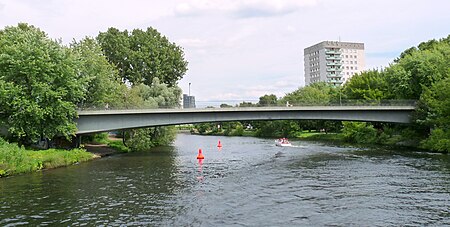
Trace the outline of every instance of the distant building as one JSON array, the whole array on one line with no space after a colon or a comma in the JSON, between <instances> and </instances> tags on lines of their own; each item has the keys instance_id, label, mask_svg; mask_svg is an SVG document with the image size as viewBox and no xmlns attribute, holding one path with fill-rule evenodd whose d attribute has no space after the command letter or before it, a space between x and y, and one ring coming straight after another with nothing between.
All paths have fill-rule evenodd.
<instances>
[{"instance_id":1,"label":"distant building","mask_svg":"<svg viewBox=\"0 0 450 227\"><path fill-rule=\"evenodd\" d=\"M195 101L195 96L190 96L186 94L183 94L183 108L196 108Z\"/></svg>"},{"instance_id":2,"label":"distant building","mask_svg":"<svg viewBox=\"0 0 450 227\"><path fill-rule=\"evenodd\" d=\"M305 81L305 85L321 81L324 81L334 85L340 85L345 82L355 74L363 71L365 66L364 43L341 42L335 41L324 41L304 49L304 59Z\"/></svg>"}]
</instances>

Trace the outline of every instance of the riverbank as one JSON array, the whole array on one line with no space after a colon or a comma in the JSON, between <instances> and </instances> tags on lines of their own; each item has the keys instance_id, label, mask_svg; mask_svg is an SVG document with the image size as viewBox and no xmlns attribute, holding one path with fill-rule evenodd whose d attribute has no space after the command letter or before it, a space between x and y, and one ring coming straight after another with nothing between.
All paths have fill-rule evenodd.
<instances>
[{"instance_id":1,"label":"riverbank","mask_svg":"<svg viewBox=\"0 0 450 227\"><path fill-rule=\"evenodd\" d=\"M369 142L363 143L349 142L345 137L344 133L329 133L314 131L310 132L308 131L304 131L293 137L288 138L292 140L313 141L322 142L328 144L332 144L341 146L358 147L369 147L380 146L392 148L410 148L416 150L421 150L427 152L434 152L429 150L425 150L419 147L418 140L407 140L400 136L390 138L386 138L386 140L377 142ZM201 133L190 132L194 135L217 136L227 136L222 132L210 132L212 131L201 134ZM255 131L249 131L245 130L242 136L251 137L258 137ZM278 138L277 136L272 138ZM442 153L441 151L436 153ZM231 136L235 135L228 135Z\"/></svg>"},{"instance_id":2,"label":"riverbank","mask_svg":"<svg viewBox=\"0 0 450 227\"><path fill-rule=\"evenodd\" d=\"M10 143L0 138L0 178L19 174L28 173L44 170L67 166L119 153L130 152L129 148L124 146L121 139L112 137L109 137L103 140L85 143L81 146L84 148L70 149L72 150L59 149L35 150L23 147L19 147L16 143Z\"/></svg>"},{"instance_id":3,"label":"riverbank","mask_svg":"<svg viewBox=\"0 0 450 227\"><path fill-rule=\"evenodd\" d=\"M78 163L94 159L100 157L92 153L88 152L84 149L75 149L69 150L59 149L37 150L32 150L21 147L14 143L9 143L0 138L0 178L18 174L34 172L46 169L51 169L59 167L72 165Z\"/></svg>"}]
</instances>

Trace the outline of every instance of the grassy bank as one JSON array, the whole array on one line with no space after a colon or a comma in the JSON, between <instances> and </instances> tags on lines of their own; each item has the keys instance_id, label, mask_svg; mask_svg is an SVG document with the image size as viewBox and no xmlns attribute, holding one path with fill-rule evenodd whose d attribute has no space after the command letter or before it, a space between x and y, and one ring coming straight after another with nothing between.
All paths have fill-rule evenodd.
<instances>
[{"instance_id":1,"label":"grassy bank","mask_svg":"<svg viewBox=\"0 0 450 227\"><path fill-rule=\"evenodd\" d=\"M379 146L383 146L393 148L412 148L415 150L421 150L425 151L430 152L429 150L425 150L419 147L418 142L417 144L418 139L409 139L403 135L396 135L387 137L382 139L374 140L369 140L369 139L364 142L358 141L348 141L348 138L346 138L344 133L334 133L312 132L304 132L295 137L301 140L310 141L319 141L327 143L336 144L347 146L368 147Z\"/></svg>"},{"instance_id":2,"label":"grassy bank","mask_svg":"<svg viewBox=\"0 0 450 227\"><path fill-rule=\"evenodd\" d=\"M202 133L197 132L199 131L190 131L191 134L196 135L201 135L224 136L235 136L252 137L257 137L255 131L248 131L246 130L239 133L231 133L227 134L223 131L209 131Z\"/></svg>"},{"instance_id":3,"label":"grassy bank","mask_svg":"<svg viewBox=\"0 0 450 227\"><path fill-rule=\"evenodd\" d=\"M340 142L344 142L344 138L342 134L343 133L332 133L312 132L301 132L297 137L298 139L312 141L325 141Z\"/></svg>"},{"instance_id":4,"label":"grassy bank","mask_svg":"<svg viewBox=\"0 0 450 227\"><path fill-rule=\"evenodd\" d=\"M36 150L29 150L14 143L9 143L0 138L0 177L3 177L16 174L32 172L44 169L49 169L64 166L72 165L72 164L89 160L96 158L92 153L87 152L83 149L64 150L60 149Z\"/></svg>"},{"instance_id":5,"label":"grassy bank","mask_svg":"<svg viewBox=\"0 0 450 227\"><path fill-rule=\"evenodd\" d=\"M124 153L131 152L131 149L125 146L123 143L122 139L120 138L109 137L109 134L107 133L101 133L93 135L90 139L89 137L90 142L93 142L99 144L104 144L120 153Z\"/></svg>"}]
</instances>

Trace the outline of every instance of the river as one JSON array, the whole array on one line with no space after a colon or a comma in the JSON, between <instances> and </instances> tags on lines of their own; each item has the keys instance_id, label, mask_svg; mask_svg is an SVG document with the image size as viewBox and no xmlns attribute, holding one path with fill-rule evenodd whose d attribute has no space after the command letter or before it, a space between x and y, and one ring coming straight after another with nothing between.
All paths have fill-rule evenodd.
<instances>
[{"instance_id":1,"label":"river","mask_svg":"<svg viewBox=\"0 0 450 227\"><path fill-rule=\"evenodd\" d=\"M282 226L403 226L407 225L418 226L428 225L441 226L450 225L450 159L447 155L381 148L372 149L349 148L311 142L293 141L293 147L276 147L273 140L247 137L233 137L199 136L180 133L172 146L159 148L147 152L116 155L68 167L0 179L0 226L36 225L91 226ZM202 164L195 158L200 147L205 157ZM219 139L223 145L222 150L217 148Z\"/></svg>"}]
</instances>

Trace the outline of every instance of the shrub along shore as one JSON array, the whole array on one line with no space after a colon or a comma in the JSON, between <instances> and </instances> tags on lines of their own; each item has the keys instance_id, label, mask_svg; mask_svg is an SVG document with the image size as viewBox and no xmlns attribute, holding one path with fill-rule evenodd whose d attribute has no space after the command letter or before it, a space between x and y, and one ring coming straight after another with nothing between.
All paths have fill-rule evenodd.
<instances>
[{"instance_id":1,"label":"shrub along shore","mask_svg":"<svg viewBox=\"0 0 450 227\"><path fill-rule=\"evenodd\" d=\"M90 153L83 149L75 149L69 150L59 149L37 150L29 150L22 146L20 147L15 143L10 143L0 138L0 177L3 177L18 174L38 171L39 170L57 168L57 167L66 166L90 160L99 157L91 153Z\"/></svg>"},{"instance_id":2,"label":"shrub along shore","mask_svg":"<svg viewBox=\"0 0 450 227\"><path fill-rule=\"evenodd\" d=\"M364 133L359 130L350 130L348 126L347 129L339 132L322 132L318 130L305 130L294 133L285 136L276 134L265 136L260 136L257 130L244 130L243 133L238 134L234 133L227 134L223 131L216 131L212 130L199 133L199 131L194 129L190 130L190 133L196 135L232 136L246 136L264 138L277 138L284 137L295 140L312 141L319 141L327 143L364 147L378 146L401 147L408 147L419 150L423 150L420 146L416 139L411 139L410 134L406 132L395 134L391 134L390 132L376 133L376 131L371 131ZM360 125L365 123L356 123ZM235 132L232 129L231 132ZM428 149L427 152L431 152ZM445 153L444 151L439 153Z\"/></svg>"}]
</instances>

